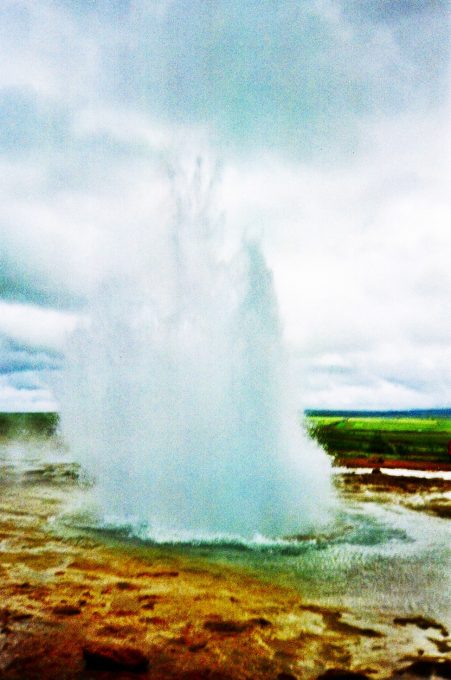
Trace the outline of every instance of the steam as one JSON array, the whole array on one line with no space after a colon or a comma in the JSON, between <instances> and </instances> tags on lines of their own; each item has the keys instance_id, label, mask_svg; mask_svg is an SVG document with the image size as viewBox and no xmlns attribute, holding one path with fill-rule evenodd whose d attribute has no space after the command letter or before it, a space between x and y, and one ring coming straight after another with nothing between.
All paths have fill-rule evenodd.
<instances>
[{"instance_id":1,"label":"steam","mask_svg":"<svg viewBox=\"0 0 451 680\"><path fill-rule=\"evenodd\" d=\"M323 519L330 499L329 468L325 454L302 434L295 405L289 403L288 371L273 280L257 242L245 242L228 261L221 256L223 225L214 212L214 186L200 159L191 169L172 173L174 216L159 247L162 254L157 267L152 257L152 232L133 234L132 225L123 225L130 240L138 238L137 248L144 256L129 261L126 274L122 269L108 279L92 299L88 315L70 339L60 399L62 430L76 459L96 481L96 497L102 517L148 527L150 534L226 535L275 537L310 529Z\"/></svg>"}]
</instances>

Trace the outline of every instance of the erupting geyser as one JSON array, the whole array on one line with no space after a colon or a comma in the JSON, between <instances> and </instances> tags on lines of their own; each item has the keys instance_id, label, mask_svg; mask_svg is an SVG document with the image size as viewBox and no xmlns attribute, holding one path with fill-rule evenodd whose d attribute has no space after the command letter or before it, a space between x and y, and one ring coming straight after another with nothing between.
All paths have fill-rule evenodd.
<instances>
[{"instance_id":1,"label":"erupting geyser","mask_svg":"<svg viewBox=\"0 0 451 680\"><path fill-rule=\"evenodd\" d=\"M222 231L210 214L211 187L204 183L199 162L187 183L175 190L176 215L166 231L166 250L157 267L129 267L127 274L109 278L92 301L86 317L69 343L61 402L62 430L75 457L96 481L96 497L103 517L147 527L150 537L264 536L276 537L311 528L322 517L329 498L329 465L324 453L302 434L296 407L290 405L286 385L286 364L272 276L256 243L248 243L227 263L218 254L218 240ZM142 242L142 249L153 246Z\"/></svg>"}]
</instances>

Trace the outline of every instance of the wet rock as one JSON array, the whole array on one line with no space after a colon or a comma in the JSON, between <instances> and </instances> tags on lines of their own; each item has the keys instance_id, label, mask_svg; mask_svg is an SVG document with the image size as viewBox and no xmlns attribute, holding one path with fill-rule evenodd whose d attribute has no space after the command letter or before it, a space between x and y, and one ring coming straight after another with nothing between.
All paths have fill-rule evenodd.
<instances>
[{"instance_id":1,"label":"wet rock","mask_svg":"<svg viewBox=\"0 0 451 680\"><path fill-rule=\"evenodd\" d=\"M157 594L143 594L138 597L138 601L140 602L149 601L156 602L162 599L162 596Z\"/></svg>"},{"instance_id":2,"label":"wet rock","mask_svg":"<svg viewBox=\"0 0 451 680\"><path fill-rule=\"evenodd\" d=\"M140 651L133 648L93 643L83 648L83 656L87 670L110 671L125 671L139 673L146 671L149 665L149 661L145 655Z\"/></svg>"},{"instance_id":3,"label":"wet rock","mask_svg":"<svg viewBox=\"0 0 451 680\"><path fill-rule=\"evenodd\" d=\"M142 609L147 610L153 610L155 606L155 603L151 601L146 601L148 602L144 602L141 606Z\"/></svg>"},{"instance_id":4,"label":"wet rock","mask_svg":"<svg viewBox=\"0 0 451 680\"><path fill-rule=\"evenodd\" d=\"M272 624L269 620L264 618L265 617L256 617L249 620L249 623L263 628L272 626Z\"/></svg>"},{"instance_id":5,"label":"wet rock","mask_svg":"<svg viewBox=\"0 0 451 680\"><path fill-rule=\"evenodd\" d=\"M451 519L451 505L446 498L440 501L436 501L428 503L425 509L429 513L445 519Z\"/></svg>"},{"instance_id":6,"label":"wet rock","mask_svg":"<svg viewBox=\"0 0 451 680\"><path fill-rule=\"evenodd\" d=\"M448 636L448 630L441 624L432 619L427 618L422 616L415 616L411 617L394 617L394 623L398 625L405 626L410 624L415 626L423 630L426 630L430 628L440 631L444 638Z\"/></svg>"},{"instance_id":7,"label":"wet rock","mask_svg":"<svg viewBox=\"0 0 451 680\"><path fill-rule=\"evenodd\" d=\"M120 581L115 584L117 589L122 590L132 590L136 588L136 586L135 586L129 582L125 581Z\"/></svg>"},{"instance_id":8,"label":"wet rock","mask_svg":"<svg viewBox=\"0 0 451 680\"><path fill-rule=\"evenodd\" d=\"M156 603L162 598L157 595L153 595L145 594L147 595L142 595L138 597L138 601L142 609L147 610L153 610Z\"/></svg>"},{"instance_id":9,"label":"wet rock","mask_svg":"<svg viewBox=\"0 0 451 680\"><path fill-rule=\"evenodd\" d=\"M204 624L204 628L212 632L216 632L226 634L234 634L241 633L248 629L250 625L248 621L242 622L230 620L207 620Z\"/></svg>"},{"instance_id":10,"label":"wet rock","mask_svg":"<svg viewBox=\"0 0 451 680\"><path fill-rule=\"evenodd\" d=\"M6 622L9 618L11 614L11 612L9 609L5 608L4 608L0 610L0 621L2 622Z\"/></svg>"},{"instance_id":11,"label":"wet rock","mask_svg":"<svg viewBox=\"0 0 451 680\"><path fill-rule=\"evenodd\" d=\"M61 616L69 616L80 615L81 611L80 607L68 605L61 605L53 608L52 612L56 615Z\"/></svg>"},{"instance_id":12,"label":"wet rock","mask_svg":"<svg viewBox=\"0 0 451 680\"><path fill-rule=\"evenodd\" d=\"M395 678L406 675L414 676L422 678L429 678L433 676L435 677L444 678L447 680L451 679L451 661L448 659L424 659L422 658L415 661L410 665L395 674Z\"/></svg>"},{"instance_id":13,"label":"wet rock","mask_svg":"<svg viewBox=\"0 0 451 680\"><path fill-rule=\"evenodd\" d=\"M165 626L167 623L166 619L156 616L152 616L154 617L146 617L142 620L149 623L150 623L154 625Z\"/></svg>"},{"instance_id":14,"label":"wet rock","mask_svg":"<svg viewBox=\"0 0 451 680\"><path fill-rule=\"evenodd\" d=\"M323 617L329 629L341 633L372 638L378 638L383 636L381 632L375 630L370 628L362 628L353 624L343 621L342 620L342 612L323 609L319 608ZM309 609L313 611L318 608L313 606Z\"/></svg>"},{"instance_id":15,"label":"wet rock","mask_svg":"<svg viewBox=\"0 0 451 680\"><path fill-rule=\"evenodd\" d=\"M241 633L256 626L263 628L272 627L272 623L268 620L262 617L256 617L245 621L224 620L213 618L207 620L204 624L204 628L212 632L216 632L226 634L236 634Z\"/></svg>"},{"instance_id":16,"label":"wet rock","mask_svg":"<svg viewBox=\"0 0 451 680\"><path fill-rule=\"evenodd\" d=\"M122 626L109 624L99 628L97 632L98 635L111 638L112 637L117 640L122 640L133 634L135 632L135 628L132 626Z\"/></svg>"},{"instance_id":17,"label":"wet rock","mask_svg":"<svg viewBox=\"0 0 451 680\"><path fill-rule=\"evenodd\" d=\"M369 680L368 676L362 673L356 672L350 670L338 668L333 668L327 670L316 679L319 680Z\"/></svg>"},{"instance_id":18,"label":"wet rock","mask_svg":"<svg viewBox=\"0 0 451 680\"><path fill-rule=\"evenodd\" d=\"M218 671L208 668L198 669L190 670L182 672L177 672L176 674L168 676L168 680L171 678L174 680L233 680L233 676L229 674L223 674L222 672Z\"/></svg>"},{"instance_id":19,"label":"wet rock","mask_svg":"<svg viewBox=\"0 0 451 680\"><path fill-rule=\"evenodd\" d=\"M10 615L10 620L18 622L31 619L34 616L30 613L25 613L17 612L19 613L14 613Z\"/></svg>"},{"instance_id":20,"label":"wet rock","mask_svg":"<svg viewBox=\"0 0 451 680\"><path fill-rule=\"evenodd\" d=\"M434 638L430 637L426 638L433 644L435 645L439 653L444 654L446 654L451 651L451 646L447 640L438 640Z\"/></svg>"}]
</instances>

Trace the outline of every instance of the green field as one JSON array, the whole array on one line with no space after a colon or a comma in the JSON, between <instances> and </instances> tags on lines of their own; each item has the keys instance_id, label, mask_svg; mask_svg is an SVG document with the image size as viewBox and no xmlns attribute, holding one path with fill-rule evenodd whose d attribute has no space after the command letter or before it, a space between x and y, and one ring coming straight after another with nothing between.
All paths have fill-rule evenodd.
<instances>
[{"instance_id":1,"label":"green field","mask_svg":"<svg viewBox=\"0 0 451 680\"><path fill-rule=\"evenodd\" d=\"M423 417L357 416L347 417L328 415L307 415L304 422L308 433L323 446L328 453L341 458L347 457L376 456L386 459L392 459L412 461L449 462L448 443L451 439L451 417Z\"/></svg>"},{"instance_id":2,"label":"green field","mask_svg":"<svg viewBox=\"0 0 451 680\"><path fill-rule=\"evenodd\" d=\"M49 437L55 434L58 426L58 414L50 412L40 412L36 413L0 413L0 439L10 439L27 437L32 436L45 437Z\"/></svg>"}]
</instances>

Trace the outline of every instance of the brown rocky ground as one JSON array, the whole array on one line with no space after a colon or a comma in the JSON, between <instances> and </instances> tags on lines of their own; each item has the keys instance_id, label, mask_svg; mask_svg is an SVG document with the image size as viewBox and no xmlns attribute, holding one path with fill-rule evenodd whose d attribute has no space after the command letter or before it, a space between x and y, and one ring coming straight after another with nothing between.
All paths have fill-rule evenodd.
<instances>
[{"instance_id":1,"label":"brown rocky ground","mask_svg":"<svg viewBox=\"0 0 451 680\"><path fill-rule=\"evenodd\" d=\"M451 480L438 477L422 477L412 476L408 474L396 475L384 473L383 469L374 467L371 473L366 472L360 473L351 472L340 474L336 479L336 484L343 494L352 497L359 496L360 500L375 500L375 498L380 502L391 502L395 494L398 503L410 509L426 513L451 520Z\"/></svg>"},{"instance_id":2,"label":"brown rocky ground","mask_svg":"<svg viewBox=\"0 0 451 680\"><path fill-rule=\"evenodd\" d=\"M450 641L444 624L419 616L397 618L388 612L363 617L349 610L332 608L302 599L298 592L269 583L245 571L154 551L148 555L130 545L113 545L87 535L61 532L52 523L52 518L59 513L74 484L69 469L59 478L49 469L17 479L5 469L0 484L0 678L4 680L97 680L134 678L199 680L316 678L325 673L327 678L365 677L450 677ZM351 484L373 484L372 477ZM343 481L349 493L351 482Z\"/></svg>"},{"instance_id":3,"label":"brown rocky ground","mask_svg":"<svg viewBox=\"0 0 451 680\"><path fill-rule=\"evenodd\" d=\"M390 458L390 459L375 455L370 456L337 456L335 459L335 465L339 467L341 466L351 468L371 468L405 470L411 470L437 472L447 472L451 471L451 461L445 462L439 462L423 460L411 460Z\"/></svg>"}]
</instances>

